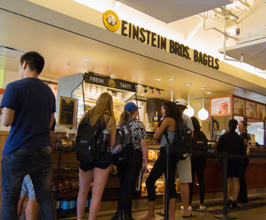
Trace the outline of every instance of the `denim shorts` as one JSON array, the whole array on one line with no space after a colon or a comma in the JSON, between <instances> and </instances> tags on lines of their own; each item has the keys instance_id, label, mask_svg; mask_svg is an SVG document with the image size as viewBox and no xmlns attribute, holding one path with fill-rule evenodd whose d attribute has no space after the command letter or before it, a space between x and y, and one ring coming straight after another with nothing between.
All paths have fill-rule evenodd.
<instances>
[{"instance_id":1,"label":"denim shorts","mask_svg":"<svg viewBox=\"0 0 266 220\"><path fill-rule=\"evenodd\" d=\"M33 184L31 179L29 175L26 175L24 178L22 185L21 192L22 195L28 195L29 199L34 199L35 197L35 193Z\"/></svg>"},{"instance_id":2,"label":"denim shorts","mask_svg":"<svg viewBox=\"0 0 266 220\"><path fill-rule=\"evenodd\" d=\"M98 159L93 163L80 163L80 169L86 172L90 170L93 170L95 168L105 169L109 167L112 163L112 157L111 152L108 152L104 153L100 153L99 159Z\"/></svg>"}]
</instances>

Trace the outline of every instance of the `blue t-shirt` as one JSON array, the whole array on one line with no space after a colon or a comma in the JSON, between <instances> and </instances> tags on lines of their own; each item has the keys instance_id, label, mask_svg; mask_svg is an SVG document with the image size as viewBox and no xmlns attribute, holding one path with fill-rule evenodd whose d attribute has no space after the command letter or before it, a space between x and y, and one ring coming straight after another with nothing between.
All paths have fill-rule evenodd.
<instances>
[{"instance_id":1,"label":"blue t-shirt","mask_svg":"<svg viewBox=\"0 0 266 220\"><path fill-rule=\"evenodd\" d=\"M11 109L15 111L14 121L13 121L9 135L7 139L4 147L3 154L8 154L16 149L20 148L33 147L50 146L51 144L50 132L49 127L51 118L51 114L55 112L55 98L53 93L49 86L48 86L38 78L23 78L25 79L18 80L8 84L5 90L1 104L1 107L5 107Z\"/></svg>"}]
</instances>

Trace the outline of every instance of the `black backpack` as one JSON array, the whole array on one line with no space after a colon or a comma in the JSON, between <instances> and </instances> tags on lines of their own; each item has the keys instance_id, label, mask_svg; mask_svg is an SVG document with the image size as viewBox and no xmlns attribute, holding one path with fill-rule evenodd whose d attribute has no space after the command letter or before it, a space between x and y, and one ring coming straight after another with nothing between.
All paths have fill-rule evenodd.
<instances>
[{"instance_id":1,"label":"black backpack","mask_svg":"<svg viewBox=\"0 0 266 220\"><path fill-rule=\"evenodd\" d=\"M170 147L170 150L171 158L176 161L179 160L184 160L186 159L188 155L185 151L189 151L188 152L192 150L192 130L189 128L184 124L180 123L176 123L175 139ZM164 133L169 145L169 140L167 136L167 132L165 129Z\"/></svg>"},{"instance_id":2,"label":"black backpack","mask_svg":"<svg viewBox=\"0 0 266 220\"><path fill-rule=\"evenodd\" d=\"M111 150L113 162L114 165L122 165L127 163L133 155L134 149L132 142L132 137L131 132L129 126L129 120L126 124L121 127L117 127L116 130L116 141L115 145Z\"/></svg>"},{"instance_id":3,"label":"black backpack","mask_svg":"<svg viewBox=\"0 0 266 220\"><path fill-rule=\"evenodd\" d=\"M207 152L208 146L208 141L205 134L201 131L194 131L193 137L192 141L193 151L203 152ZM206 159L206 155L192 154L192 159L197 160L202 160Z\"/></svg>"},{"instance_id":4,"label":"black backpack","mask_svg":"<svg viewBox=\"0 0 266 220\"><path fill-rule=\"evenodd\" d=\"M103 131L105 128L105 124L104 120L100 120L103 118L99 118L94 126L91 126L89 122L89 117L85 116L81 121L79 124L77 131L76 144L76 154L77 160L81 163L92 163L99 157L101 150L102 146L104 145L103 140Z\"/></svg>"}]
</instances>

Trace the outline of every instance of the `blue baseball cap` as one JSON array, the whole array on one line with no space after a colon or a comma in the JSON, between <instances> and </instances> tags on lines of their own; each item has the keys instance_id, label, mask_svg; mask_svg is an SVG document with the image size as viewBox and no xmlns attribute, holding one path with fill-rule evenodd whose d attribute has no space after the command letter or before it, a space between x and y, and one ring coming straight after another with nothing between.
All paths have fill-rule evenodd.
<instances>
[{"instance_id":1,"label":"blue baseball cap","mask_svg":"<svg viewBox=\"0 0 266 220\"><path fill-rule=\"evenodd\" d=\"M126 110L130 112L130 113L138 109L138 107L132 102L128 102L130 103L126 103L125 107L124 105L124 110Z\"/></svg>"}]
</instances>

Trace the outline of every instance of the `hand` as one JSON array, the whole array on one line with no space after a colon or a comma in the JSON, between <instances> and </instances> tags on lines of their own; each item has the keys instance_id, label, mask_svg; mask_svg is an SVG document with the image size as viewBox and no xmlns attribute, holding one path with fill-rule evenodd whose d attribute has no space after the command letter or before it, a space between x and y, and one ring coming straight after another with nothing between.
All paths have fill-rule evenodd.
<instances>
[{"instance_id":1,"label":"hand","mask_svg":"<svg viewBox=\"0 0 266 220\"><path fill-rule=\"evenodd\" d=\"M143 163L142 168L142 173L145 173L147 170L147 166L148 168L147 163Z\"/></svg>"}]
</instances>

